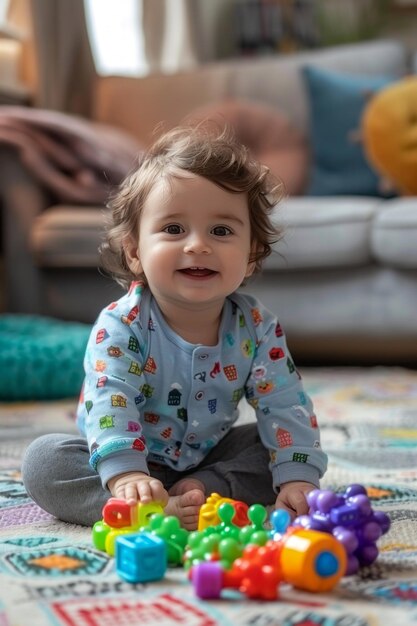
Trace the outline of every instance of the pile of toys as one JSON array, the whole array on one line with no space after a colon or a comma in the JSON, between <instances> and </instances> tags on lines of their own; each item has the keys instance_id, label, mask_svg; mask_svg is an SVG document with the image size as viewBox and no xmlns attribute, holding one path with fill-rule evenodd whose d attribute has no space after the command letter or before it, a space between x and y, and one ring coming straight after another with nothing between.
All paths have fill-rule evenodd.
<instances>
[{"instance_id":1,"label":"pile of toys","mask_svg":"<svg viewBox=\"0 0 417 626\"><path fill-rule=\"evenodd\" d=\"M190 532L181 527L177 517L164 515L162 507L158 503L140 504L130 507L122 500L111 498L103 508L103 520L96 523L93 529L93 542L96 548L115 556L117 573L125 580L132 583L160 580L165 574L168 565L174 566L183 565L198 597L205 599L220 597L222 590L229 588L237 590L249 598L271 600L278 599L280 582L285 582L299 589L314 592L323 592L332 590L342 577L356 573L361 566L370 565L378 556L377 540L390 529L390 520L384 512L374 511L363 485L351 484L343 494L317 489L308 494L309 514L300 516L291 523L289 514L283 510L275 510L268 519L271 529L267 529L267 509L258 503L249 507L244 503L212 493L201 508L197 531Z\"/></svg>"}]
</instances>

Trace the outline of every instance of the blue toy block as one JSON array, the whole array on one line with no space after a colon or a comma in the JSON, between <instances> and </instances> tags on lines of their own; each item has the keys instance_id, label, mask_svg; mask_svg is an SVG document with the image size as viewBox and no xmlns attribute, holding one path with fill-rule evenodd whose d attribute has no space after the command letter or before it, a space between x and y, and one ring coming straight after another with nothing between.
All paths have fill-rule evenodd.
<instances>
[{"instance_id":1,"label":"blue toy block","mask_svg":"<svg viewBox=\"0 0 417 626\"><path fill-rule=\"evenodd\" d=\"M140 583L159 580L164 577L167 567L167 548L164 540L152 534L145 532L117 537L116 542L116 569L117 573L121 578L130 583Z\"/></svg>"}]
</instances>

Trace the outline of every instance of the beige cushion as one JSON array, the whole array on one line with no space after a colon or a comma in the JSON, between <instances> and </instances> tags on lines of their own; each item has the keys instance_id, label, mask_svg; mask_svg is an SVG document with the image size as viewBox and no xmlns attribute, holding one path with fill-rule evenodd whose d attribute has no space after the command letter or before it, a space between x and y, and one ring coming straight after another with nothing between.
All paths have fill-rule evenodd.
<instances>
[{"instance_id":1,"label":"beige cushion","mask_svg":"<svg viewBox=\"0 0 417 626\"><path fill-rule=\"evenodd\" d=\"M309 153L306 141L302 133L295 128L285 114L272 107L245 100L228 99L196 109L186 119L186 123L196 123L207 120L214 121L219 127L230 126L233 130L238 140L249 148L260 161L269 167L273 174L284 181L286 192L291 195L301 195L305 189L309 166Z\"/></svg>"},{"instance_id":2,"label":"beige cushion","mask_svg":"<svg viewBox=\"0 0 417 626\"><path fill-rule=\"evenodd\" d=\"M104 231L104 207L62 205L51 207L45 211L35 220L31 235L31 247L36 264L41 267L60 268L90 268L99 266L99 259L98 248L102 240Z\"/></svg>"}]
</instances>

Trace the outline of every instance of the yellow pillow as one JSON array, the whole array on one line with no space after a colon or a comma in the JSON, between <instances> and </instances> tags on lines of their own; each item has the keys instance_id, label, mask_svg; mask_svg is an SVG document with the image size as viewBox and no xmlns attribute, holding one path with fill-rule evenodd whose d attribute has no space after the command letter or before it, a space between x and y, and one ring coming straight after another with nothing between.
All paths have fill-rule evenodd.
<instances>
[{"instance_id":1,"label":"yellow pillow","mask_svg":"<svg viewBox=\"0 0 417 626\"><path fill-rule=\"evenodd\" d=\"M365 152L370 162L381 175L392 183L397 191L406 195L417 195L417 76L409 76L381 90L368 103L364 111L362 122L362 132Z\"/></svg>"}]
</instances>

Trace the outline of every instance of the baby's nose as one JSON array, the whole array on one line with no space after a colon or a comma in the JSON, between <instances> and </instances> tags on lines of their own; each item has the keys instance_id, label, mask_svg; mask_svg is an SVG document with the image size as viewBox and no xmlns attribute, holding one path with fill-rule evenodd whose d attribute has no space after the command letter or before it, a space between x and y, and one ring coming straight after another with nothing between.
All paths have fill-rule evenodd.
<instances>
[{"instance_id":1,"label":"baby's nose","mask_svg":"<svg viewBox=\"0 0 417 626\"><path fill-rule=\"evenodd\" d=\"M192 253L197 254L208 254L212 251L209 243L205 237L197 234L192 234L187 240L184 246L184 252L188 254Z\"/></svg>"}]
</instances>

